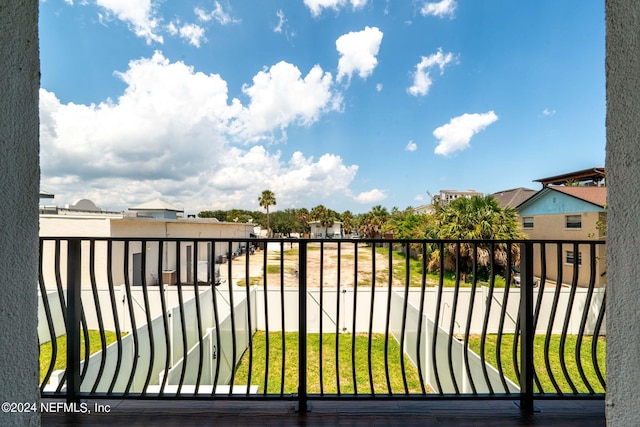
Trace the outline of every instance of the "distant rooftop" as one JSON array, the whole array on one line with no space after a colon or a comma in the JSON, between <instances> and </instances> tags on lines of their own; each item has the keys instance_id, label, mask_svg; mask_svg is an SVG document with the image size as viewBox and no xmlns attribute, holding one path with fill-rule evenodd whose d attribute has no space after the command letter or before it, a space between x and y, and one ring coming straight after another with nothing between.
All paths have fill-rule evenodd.
<instances>
[{"instance_id":1,"label":"distant rooftop","mask_svg":"<svg viewBox=\"0 0 640 427\"><path fill-rule=\"evenodd\" d=\"M491 195L497 200L499 204L502 208L509 207L514 208L522 203L527 200L534 195L537 191L529 188L519 187L520 188L511 189L498 192Z\"/></svg>"},{"instance_id":2,"label":"distant rooftop","mask_svg":"<svg viewBox=\"0 0 640 427\"><path fill-rule=\"evenodd\" d=\"M606 187L582 186L550 186L549 188L588 202L601 207L606 207L606 202L607 191Z\"/></svg>"},{"instance_id":3,"label":"distant rooftop","mask_svg":"<svg viewBox=\"0 0 640 427\"><path fill-rule=\"evenodd\" d=\"M563 185L579 183L586 183L589 185L599 186L604 185L605 177L605 167L596 167L594 168L586 169L555 176L534 180L534 182L540 182L544 188L550 185Z\"/></svg>"},{"instance_id":4,"label":"distant rooftop","mask_svg":"<svg viewBox=\"0 0 640 427\"><path fill-rule=\"evenodd\" d=\"M169 219L176 219L178 213L183 213L185 210L158 199L152 201L136 206L128 208L131 211L135 211L137 216Z\"/></svg>"},{"instance_id":5,"label":"distant rooftop","mask_svg":"<svg viewBox=\"0 0 640 427\"><path fill-rule=\"evenodd\" d=\"M184 210L180 208L158 199L152 201L136 206L128 208L129 210L134 211L143 211L147 212L152 211L163 211L180 212L184 212Z\"/></svg>"}]
</instances>

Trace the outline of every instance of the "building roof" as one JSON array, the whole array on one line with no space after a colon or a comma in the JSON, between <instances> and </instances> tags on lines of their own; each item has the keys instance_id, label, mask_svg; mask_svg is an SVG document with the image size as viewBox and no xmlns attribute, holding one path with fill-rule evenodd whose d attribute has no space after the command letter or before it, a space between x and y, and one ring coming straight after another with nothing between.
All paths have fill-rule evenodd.
<instances>
[{"instance_id":1,"label":"building roof","mask_svg":"<svg viewBox=\"0 0 640 427\"><path fill-rule=\"evenodd\" d=\"M590 181L594 183L598 184L605 180L605 167L596 167L594 168L586 169L555 176L534 180L534 182L540 182L544 188L550 185L561 185L571 183Z\"/></svg>"},{"instance_id":2,"label":"building roof","mask_svg":"<svg viewBox=\"0 0 640 427\"><path fill-rule=\"evenodd\" d=\"M40 190L39 193L39 198L42 199L52 199L55 197L54 194L46 191Z\"/></svg>"},{"instance_id":3,"label":"building roof","mask_svg":"<svg viewBox=\"0 0 640 427\"><path fill-rule=\"evenodd\" d=\"M180 212L184 212L184 210L180 208L158 199L133 207L130 207L129 210L136 211L167 211Z\"/></svg>"},{"instance_id":4,"label":"building roof","mask_svg":"<svg viewBox=\"0 0 640 427\"><path fill-rule=\"evenodd\" d=\"M516 207L516 208L520 213L547 195L552 192L559 192L576 199L590 204L602 209L606 208L606 195L607 191L606 187L582 186L549 186L539 191Z\"/></svg>"},{"instance_id":5,"label":"building roof","mask_svg":"<svg viewBox=\"0 0 640 427\"><path fill-rule=\"evenodd\" d=\"M529 188L519 187L520 188L511 189L498 192L492 194L502 208L509 207L515 208L534 195L537 191Z\"/></svg>"},{"instance_id":6,"label":"building roof","mask_svg":"<svg viewBox=\"0 0 640 427\"><path fill-rule=\"evenodd\" d=\"M584 186L551 186L546 188L548 188L574 197L604 208L606 204L607 191L606 187Z\"/></svg>"}]
</instances>

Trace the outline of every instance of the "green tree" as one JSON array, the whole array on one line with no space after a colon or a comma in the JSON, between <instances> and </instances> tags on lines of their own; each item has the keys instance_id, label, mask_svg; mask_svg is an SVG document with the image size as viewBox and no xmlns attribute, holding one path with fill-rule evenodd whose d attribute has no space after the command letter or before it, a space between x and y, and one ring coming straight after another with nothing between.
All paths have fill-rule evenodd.
<instances>
[{"instance_id":1,"label":"green tree","mask_svg":"<svg viewBox=\"0 0 640 427\"><path fill-rule=\"evenodd\" d=\"M271 236L270 221L270 217L269 206L276 205L276 199L274 193L270 190L263 190L259 199L258 197L259 205L266 210L267 218L267 228L269 236Z\"/></svg>"},{"instance_id":2,"label":"green tree","mask_svg":"<svg viewBox=\"0 0 640 427\"><path fill-rule=\"evenodd\" d=\"M501 208L496 199L491 196L474 196L470 198L459 198L446 205L437 204L433 222L427 230L427 237L439 239L466 240L504 240L521 239L525 237L520 228L517 218L517 212L512 208ZM455 269L458 259L460 270L464 273L471 271L474 259L474 245L467 243L451 243L446 246L444 255L434 250L428 267L433 270L438 268L440 256L445 256L445 269L450 270ZM479 266L491 268L491 259L490 244L478 244L475 251L476 259ZM495 244L494 260L497 265L507 268L507 244ZM516 265L519 261L519 245L508 245L511 249L512 263Z\"/></svg>"},{"instance_id":3,"label":"green tree","mask_svg":"<svg viewBox=\"0 0 640 427\"><path fill-rule=\"evenodd\" d=\"M343 229L346 233L350 234L353 233L355 226L355 218L353 214L348 210L340 214L339 218L342 223Z\"/></svg>"},{"instance_id":4,"label":"green tree","mask_svg":"<svg viewBox=\"0 0 640 427\"><path fill-rule=\"evenodd\" d=\"M254 218L253 212L245 210L239 209L231 209L226 212L226 216L225 220L228 222L235 222L244 223L253 222Z\"/></svg>"},{"instance_id":5,"label":"green tree","mask_svg":"<svg viewBox=\"0 0 640 427\"><path fill-rule=\"evenodd\" d=\"M337 218L337 214L334 210L328 209L322 205L318 205L311 210L311 218L316 221L319 221L321 225L325 228L325 237L328 231L328 227L332 226L335 222Z\"/></svg>"},{"instance_id":6,"label":"green tree","mask_svg":"<svg viewBox=\"0 0 640 427\"><path fill-rule=\"evenodd\" d=\"M198 213L198 217L201 218L215 218L222 222L226 221L226 211L222 210L218 210L212 211L206 210L208 211L202 211Z\"/></svg>"},{"instance_id":7,"label":"green tree","mask_svg":"<svg viewBox=\"0 0 640 427\"><path fill-rule=\"evenodd\" d=\"M271 223L272 231L277 234L289 236L296 228L298 222L295 214L290 211L292 210L287 210L283 211L277 211L272 214Z\"/></svg>"},{"instance_id":8,"label":"green tree","mask_svg":"<svg viewBox=\"0 0 640 427\"><path fill-rule=\"evenodd\" d=\"M310 231L309 221L311 220L311 215L308 209L304 208L299 209L295 210L295 214L298 220L299 226L299 232L304 233L309 233Z\"/></svg>"},{"instance_id":9,"label":"green tree","mask_svg":"<svg viewBox=\"0 0 640 427\"><path fill-rule=\"evenodd\" d=\"M384 228L393 233L395 238L402 239L422 239L426 237L426 233L433 221L433 215L415 213L411 207L409 207L404 210L401 210L394 208Z\"/></svg>"},{"instance_id":10,"label":"green tree","mask_svg":"<svg viewBox=\"0 0 640 427\"><path fill-rule=\"evenodd\" d=\"M358 233L369 238L381 238L382 236L383 230L389 218L389 214L386 208L385 208L380 205L376 205L368 212L359 217L358 226Z\"/></svg>"}]
</instances>

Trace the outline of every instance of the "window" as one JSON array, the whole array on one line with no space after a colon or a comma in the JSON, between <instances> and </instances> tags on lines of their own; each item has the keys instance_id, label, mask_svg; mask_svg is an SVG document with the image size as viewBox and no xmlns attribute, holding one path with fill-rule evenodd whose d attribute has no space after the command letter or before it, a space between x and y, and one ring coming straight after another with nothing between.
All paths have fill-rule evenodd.
<instances>
[{"instance_id":1,"label":"window","mask_svg":"<svg viewBox=\"0 0 640 427\"><path fill-rule=\"evenodd\" d=\"M575 261L575 253L572 251L567 251L566 254L566 261L565 259L566 264L574 265ZM580 267L581 265L581 261L582 257L581 256L581 252L579 252L578 255L577 263Z\"/></svg>"},{"instance_id":2,"label":"window","mask_svg":"<svg viewBox=\"0 0 640 427\"><path fill-rule=\"evenodd\" d=\"M564 218L566 219L566 228L569 229L580 229L581 227L581 215L568 215Z\"/></svg>"},{"instance_id":3,"label":"window","mask_svg":"<svg viewBox=\"0 0 640 427\"><path fill-rule=\"evenodd\" d=\"M524 229L533 229L534 227L534 218L532 217L523 217L522 220L522 224Z\"/></svg>"}]
</instances>

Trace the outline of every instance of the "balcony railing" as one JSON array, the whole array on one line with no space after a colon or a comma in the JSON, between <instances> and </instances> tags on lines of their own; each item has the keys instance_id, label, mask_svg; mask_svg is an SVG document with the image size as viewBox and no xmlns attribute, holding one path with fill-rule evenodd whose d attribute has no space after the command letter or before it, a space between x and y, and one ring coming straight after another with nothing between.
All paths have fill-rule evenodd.
<instances>
[{"instance_id":1,"label":"balcony railing","mask_svg":"<svg viewBox=\"0 0 640 427\"><path fill-rule=\"evenodd\" d=\"M606 285L605 243L601 241L494 241L241 239L40 238L40 295L41 389L42 397L168 399L295 399L303 412L311 399L517 399L523 410L533 410L534 399L604 399L606 335L604 328Z\"/></svg>"}]
</instances>

